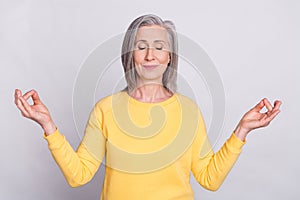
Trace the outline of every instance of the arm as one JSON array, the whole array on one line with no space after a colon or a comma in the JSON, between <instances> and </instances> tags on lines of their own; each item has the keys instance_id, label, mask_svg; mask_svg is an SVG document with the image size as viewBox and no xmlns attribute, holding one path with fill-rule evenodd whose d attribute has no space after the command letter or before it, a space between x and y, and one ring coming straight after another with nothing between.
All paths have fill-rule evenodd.
<instances>
[{"instance_id":1,"label":"arm","mask_svg":"<svg viewBox=\"0 0 300 200\"><path fill-rule=\"evenodd\" d=\"M275 101L273 108L267 99L263 99L253 108L244 115L234 132L217 153L215 155L212 149L207 137L206 132L204 125L200 126L201 127L195 140L193 150L192 171L196 179L204 188L215 191L219 188L229 172L238 158L246 139L247 134L252 130L261 127L267 126L275 117L279 113L280 101ZM266 113L260 113L261 109L266 106L268 110Z\"/></svg>"},{"instance_id":2,"label":"arm","mask_svg":"<svg viewBox=\"0 0 300 200\"><path fill-rule=\"evenodd\" d=\"M15 95L15 102L24 117L34 120L42 127L45 133L45 138L48 142L50 150L55 160L61 169L66 179L71 186L74 187L82 185L88 182L94 175L99 167L105 151L105 139L102 135L99 122L95 111L91 112L90 118L86 127L85 135L76 152L73 149L63 135L60 134L53 121L46 106L42 103L36 91L32 90L23 95L22 95L20 90L16 90ZM27 101L31 97L33 100L33 105L29 105Z\"/></svg>"},{"instance_id":3,"label":"arm","mask_svg":"<svg viewBox=\"0 0 300 200\"><path fill-rule=\"evenodd\" d=\"M90 115L88 122L86 126L85 133L83 138L76 152L72 148L63 135L61 135L57 129L55 133L44 137L48 141L48 145L53 157L59 166L69 185L73 187L77 187L83 185L91 180L98 169L104 156L106 147L106 139L103 135L101 129L101 125L98 120L96 108L94 108Z\"/></svg>"},{"instance_id":4,"label":"arm","mask_svg":"<svg viewBox=\"0 0 300 200\"><path fill-rule=\"evenodd\" d=\"M198 131L192 147L193 151L192 156L192 163L191 167L193 175L199 184L206 189L213 191L215 191L220 187L223 182L241 153L242 147L244 144L244 142L237 138L233 133L230 137L216 154L214 152L207 136L205 126L201 117Z\"/></svg>"}]
</instances>

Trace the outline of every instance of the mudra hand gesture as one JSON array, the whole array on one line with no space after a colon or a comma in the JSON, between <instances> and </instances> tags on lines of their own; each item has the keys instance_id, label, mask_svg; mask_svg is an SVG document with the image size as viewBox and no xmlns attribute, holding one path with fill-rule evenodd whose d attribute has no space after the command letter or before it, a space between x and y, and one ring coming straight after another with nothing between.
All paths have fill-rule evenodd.
<instances>
[{"instance_id":1,"label":"mudra hand gesture","mask_svg":"<svg viewBox=\"0 0 300 200\"><path fill-rule=\"evenodd\" d=\"M268 126L271 121L279 114L280 110L279 110L281 103L281 101L277 100L275 101L273 107L271 104L268 100L268 99L264 98L254 107L245 114L240 121L236 129L235 128L235 133L238 138L244 141L246 137L249 132L255 129L262 127ZM263 113L261 113L261 111L265 106L267 110L267 112Z\"/></svg>"},{"instance_id":2,"label":"mudra hand gesture","mask_svg":"<svg viewBox=\"0 0 300 200\"><path fill-rule=\"evenodd\" d=\"M41 101L39 97L37 92L35 90L31 90L26 93L23 96L19 89L15 89L15 103L23 116L32 120L38 123L42 127L45 132L46 136L52 133L56 130L56 126L54 124L49 112L47 108ZM31 97L33 101L33 105L31 105L26 101Z\"/></svg>"}]
</instances>

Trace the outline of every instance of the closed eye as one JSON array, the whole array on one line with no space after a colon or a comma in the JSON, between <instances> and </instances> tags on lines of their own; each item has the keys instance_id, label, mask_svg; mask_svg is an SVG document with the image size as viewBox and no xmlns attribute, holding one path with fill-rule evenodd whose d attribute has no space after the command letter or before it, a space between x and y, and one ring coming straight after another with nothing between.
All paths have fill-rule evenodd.
<instances>
[{"instance_id":1,"label":"closed eye","mask_svg":"<svg viewBox=\"0 0 300 200\"><path fill-rule=\"evenodd\" d=\"M138 46L138 50L145 50L146 48L147 47L142 47Z\"/></svg>"},{"instance_id":2,"label":"closed eye","mask_svg":"<svg viewBox=\"0 0 300 200\"><path fill-rule=\"evenodd\" d=\"M165 47L164 43L160 42L155 42L155 45L154 46L156 50L161 50L165 49Z\"/></svg>"}]
</instances>

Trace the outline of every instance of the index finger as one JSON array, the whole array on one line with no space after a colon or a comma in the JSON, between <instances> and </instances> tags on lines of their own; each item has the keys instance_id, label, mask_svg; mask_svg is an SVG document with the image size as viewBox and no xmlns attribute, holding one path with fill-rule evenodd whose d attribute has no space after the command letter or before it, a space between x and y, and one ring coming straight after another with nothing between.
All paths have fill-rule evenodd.
<instances>
[{"instance_id":1,"label":"index finger","mask_svg":"<svg viewBox=\"0 0 300 200\"><path fill-rule=\"evenodd\" d=\"M258 104L253 107L252 110L259 111L264 107L264 103L262 99Z\"/></svg>"},{"instance_id":2,"label":"index finger","mask_svg":"<svg viewBox=\"0 0 300 200\"><path fill-rule=\"evenodd\" d=\"M34 103L40 103L40 101L41 103L40 98L37 91L34 90L34 93L32 95L32 99Z\"/></svg>"},{"instance_id":3,"label":"index finger","mask_svg":"<svg viewBox=\"0 0 300 200\"><path fill-rule=\"evenodd\" d=\"M35 91L33 90L31 90L27 92L23 95L23 98L26 100L28 100L29 97L33 95Z\"/></svg>"},{"instance_id":4,"label":"index finger","mask_svg":"<svg viewBox=\"0 0 300 200\"><path fill-rule=\"evenodd\" d=\"M273 108L271 104L268 100L269 99L265 98L263 100L265 105L269 112L270 111L273 109Z\"/></svg>"},{"instance_id":5,"label":"index finger","mask_svg":"<svg viewBox=\"0 0 300 200\"><path fill-rule=\"evenodd\" d=\"M28 100L29 97L32 97L33 102L36 104L36 103L40 103L40 99L38 94L37 91L33 90L30 90L30 91L23 95L23 98L26 100Z\"/></svg>"}]
</instances>

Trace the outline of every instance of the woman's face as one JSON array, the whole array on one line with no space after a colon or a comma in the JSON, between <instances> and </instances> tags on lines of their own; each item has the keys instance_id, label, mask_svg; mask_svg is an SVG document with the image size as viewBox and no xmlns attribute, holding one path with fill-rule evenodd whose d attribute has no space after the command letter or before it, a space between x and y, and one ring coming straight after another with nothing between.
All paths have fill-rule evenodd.
<instances>
[{"instance_id":1,"label":"woman's face","mask_svg":"<svg viewBox=\"0 0 300 200\"><path fill-rule=\"evenodd\" d=\"M138 84L162 84L162 78L165 71L170 61L170 49L167 35L167 31L163 27L156 25L149 26L143 26L138 29L135 41L134 50L134 55L133 53L134 58L135 68L137 72L138 76L137 75L138 81L137 79Z\"/></svg>"}]
</instances>

